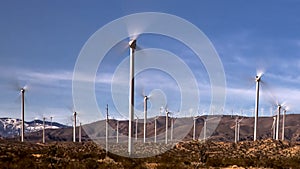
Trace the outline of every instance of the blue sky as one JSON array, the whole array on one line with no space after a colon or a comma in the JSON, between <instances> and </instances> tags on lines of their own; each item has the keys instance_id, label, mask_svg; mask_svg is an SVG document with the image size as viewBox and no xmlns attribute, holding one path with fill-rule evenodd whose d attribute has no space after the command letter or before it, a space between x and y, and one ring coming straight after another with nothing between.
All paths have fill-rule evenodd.
<instances>
[{"instance_id":1,"label":"blue sky","mask_svg":"<svg viewBox=\"0 0 300 169\"><path fill-rule=\"evenodd\" d=\"M251 115L254 107L255 91L255 83L250 80L256 73L256 69L264 69L261 103L263 110L260 114L270 115L271 95L281 102L285 102L290 108L290 113L299 113L300 109L298 105L300 93L300 61L299 57L300 53L300 2L295 0L281 2L277 1L252 1L248 3L236 0L228 1L186 1L182 2L168 1L142 1L135 0L131 1L29 1L2 1L0 8L0 85L3 89L0 96L0 116L20 117L20 102L18 98L19 92L13 89L14 82L18 81L20 85L29 84L30 88L26 95L26 120L37 118L54 116L54 120L64 123L71 123L72 91L72 76L77 57L83 46L90 36L106 24L120 17L137 12L160 12L169 13L183 18L192 23L205 33L212 43L218 53L223 64L226 76L226 99L225 114L233 111L237 113L244 109L244 114ZM194 73L198 83L200 93L203 93L199 107L200 112L208 111L208 105L210 97L208 76L202 64L188 48L172 39L155 35L142 35L137 43L145 48L151 47L163 48L181 56ZM96 86L96 92L99 108L103 113L106 103L110 104L112 117L119 118L126 118L116 111L112 105L112 101L109 95L111 76L117 65L123 61L122 57L117 57L118 54L126 56L126 51L119 52L117 47L107 54L98 71L98 76ZM178 107L176 100L178 93L171 90L172 86L176 86L175 82L165 74L152 71L147 71L137 77L137 81L151 85L143 87L146 93L156 88L160 88L165 91L168 99L168 106L170 110L177 111ZM160 84L167 80L170 84L169 88ZM159 83L150 83L146 80L153 79ZM136 102L139 106L141 100L137 95ZM184 115L191 113L195 114L197 110L187 113L187 109ZM141 90L142 86L137 86L137 90ZM83 122L91 122L90 118ZM154 111L151 115L157 115ZM141 105L136 108L141 109Z\"/></svg>"}]
</instances>

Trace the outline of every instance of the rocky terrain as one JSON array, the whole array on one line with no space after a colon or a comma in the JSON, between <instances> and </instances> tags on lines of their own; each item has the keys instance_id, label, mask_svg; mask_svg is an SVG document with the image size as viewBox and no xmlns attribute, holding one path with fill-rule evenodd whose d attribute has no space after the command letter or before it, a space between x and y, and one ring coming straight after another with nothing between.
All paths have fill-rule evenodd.
<instances>
[{"instance_id":1,"label":"rocky terrain","mask_svg":"<svg viewBox=\"0 0 300 169\"><path fill-rule=\"evenodd\" d=\"M153 157L143 158L128 158L109 153L106 154L105 150L92 142L75 143L69 142L53 142L44 144L27 142L23 143L16 141L0 140L0 167L3 168L117 168L147 168L151 169L158 168L189 168L250 168L299 168L300 164L300 143L296 142L277 141L268 139L259 141L244 141L237 144L233 143L206 141L208 142L190 141L179 142L173 145L173 148L162 154ZM151 152L151 149L146 150Z\"/></svg>"}]
</instances>

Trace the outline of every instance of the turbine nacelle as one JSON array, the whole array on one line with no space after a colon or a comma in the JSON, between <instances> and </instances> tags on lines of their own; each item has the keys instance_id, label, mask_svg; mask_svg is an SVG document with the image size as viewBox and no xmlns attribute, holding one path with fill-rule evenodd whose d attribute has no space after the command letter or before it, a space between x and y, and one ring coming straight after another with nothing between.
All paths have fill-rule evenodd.
<instances>
[{"instance_id":1,"label":"turbine nacelle","mask_svg":"<svg viewBox=\"0 0 300 169\"><path fill-rule=\"evenodd\" d=\"M288 109L288 108L285 103L284 101L282 104L277 103L276 105L278 109L284 109L282 110Z\"/></svg>"},{"instance_id":2,"label":"turbine nacelle","mask_svg":"<svg viewBox=\"0 0 300 169\"><path fill-rule=\"evenodd\" d=\"M133 49L136 49L136 39L133 39L129 41L129 47Z\"/></svg>"},{"instance_id":3,"label":"turbine nacelle","mask_svg":"<svg viewBox=\"0 0 300 169\"><path fill-rule=\"evenodd\" d=\"M282 110L285 112L289 111L290 109L290 107L288 106L284 106L286 107Z\"/></svg>"},{"instance_id":4,"label":"turbine nacelle","mask_svg":"<svg viewBox=\"0 0 300 169\"><path fill-rule=\"evenodd\" d=\"M280 109L281 109L282 106L281 105L277 105L277 108Z\"/></svg>"},{"instance_id":5,"label":"turbine nacelle","mask_svg":"<svg viewBox=\"0 0 300 169\"><path fill-rule=\"evenodd\" d=\"M28 89L28 86L26 85L18 90L22 91L20 92L23 93Z\"/></svg>"},{"instance_id":6,"label":"turbine nacelle","mask_svg":"<svg viewBox=\"0 0 300 169\"><path fill-rule=\"evenodd\" d=\"M150 100L149 99L149 97L148 96L144 96L144 101Z\"/></svg>"}]
</instances>

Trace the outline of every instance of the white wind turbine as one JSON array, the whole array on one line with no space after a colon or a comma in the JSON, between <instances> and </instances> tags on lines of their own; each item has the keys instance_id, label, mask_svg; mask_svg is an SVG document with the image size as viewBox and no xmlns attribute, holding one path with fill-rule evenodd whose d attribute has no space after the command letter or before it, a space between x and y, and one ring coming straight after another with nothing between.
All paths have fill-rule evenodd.
<instances>
[{"instance_id":1,"label":"white wind turbine","mask_svg":"<svg viewBox=\"0 0 300 169\"><path fill-rule=\"evenodd\" d=\"M74 111L73 116L73 142L76 142L76 125L77 117L77 113L78 112Z\"/></svg>"},{"instance_id":2,"label":"white wind turbine","mask_svg":"<svg viewBox=\"0 0 300 169\"><path fill-rule=\"evenodd\" d=\"M277 120L276 116L276 112L278 111L273 112L273 108L271 105L270 112L271 117L273 117L273 120L271 128L272 133L272 137L275 141L276 137L276 118Z\"/></svg>"},{"instance_id":3,"label":"white wind turbine","mask_svg":"<svg viewBox=\"0 0 300 169\"><path fill-rule=\"evenodd\" d=\"M119 120L117 120L117 128L116 126L117 130L116 128L117 132L116 137L116 142L119 143Z\"/></svg>"},{"instance_id":4,"label":"white wind turbine","mask_svg":"<svg viewBox=\"0 0 300 169\"><path fill-rule=\"evenodd\" d=\"M196 140L195 136L196 138L196 121L198 118L197 117L193 117L193 140Z\"/></svg>"},{"instance_id":5,"label":"white wind turbine","mask_svg":"<svg viewBox=\"0 0 300 169\"><path fill-rule=\"evenodd\" d=\"M208 115L206 118L202 117L200 118L202 118L204 122L203 131L203 140L206 141L207 137L207 122L211 121L212 120L218 118L216 117L208 118Z\"/></svg>"},{"instance_id":6,"label":"white wind turbine","mask_svg":"<svg viewBox=\"0 0 300 169\"><path fill-rule=\"evenodd\" d=\"M196 117L198 116L193 116L193 140L196 140L196 129L197 119L201 116ZM198 109L198 113L199 115L199 111Z\"/></svg>"},{"instance_id":7,"label":"white wind turbine","mask_svg":"<svg viewBox=\"0 0 300 169\"><path fill-rule=\"evenodd\" d=\"M279 104L277 105L277 109L278 113L277 111L276 125L276 132L275 139L278 140L279 140L279 131L280 123L280 119L281 105Z\"/></svg>"},{"instance_id":8,"label":"white wind turbine","mask_svg":"<svg viewBox=\"0 0 300 169\"><path fill-rule=\"evenodd\" d=\"M149 96L144 96L144 144L146 142L147 128L147 102L149 98L147 97Z\"/></svg>"},{"instance_id":9,"label":"white wind turbine","mask_svg":"<svg viewBox=\"0 0 300 169\"><path fill-rule=\"evenodd\" d=\"M240 124L243 119L243 116L240 120L238 115L235 120L235 143L239 142L240 138Z\"/></svg>"},{"instance_id":10,"label":"white wind turbine","mask_svg":"<svg viewBox=\"0 0 300 169\"><path fill-rule=\"evenodd\" d=\"M135 124L136 125L135 128L135 139L137 142L138 136L138 123L139 119L137 115L136 117Z\"/></svg>"},{"instance_id":11,"label":"white wind turbine","mask_svg":"<svg viewBox=\"0 0 300 169\"><path fill-rule=\"evenodd\" d=\"M21 117L22 122L21 133L21 142L24 142L25 128L24 120L25 120L24 116L25 112L25 96L26 86L22 88L21 89L21 99L22 97L21 104L21 115L22 119Z\"/></svg>"},{"instance_id":12,"label":"white wind turbine","mask_svg":"<svg viewBox=\"0 0 300 169\"><path fill-rule=\"evenodd\" d=\"M279 136L280 124L280 117L281 111L284 107L284 103L280 104L277 100L276 107L277 105L277 110L276 125L276 130L275 139L278 140L279 140Z\"/></svg>"},{"instance_id":13,"label":"white wind turbine","mask_svg":"<svg viewBox=\"0 0 300 169\"><path fill-rule=\"evenodd\" d=\"M19 85L18 83L16 87L19 92L20 90L21 98L21 142L24 142L25 130L25 92L28 91L28 85L22 86L24 87L19 87Z\"/></svg>"},{"instance_id":14,"label":"white wind turbine","mask_svg":"<svg viewBox=\"0 0 300 169\"><path fill-rule=\"evenodd\" d=\"M128 137L128 152L130 156L132 153L133 148L132 139L132 132L133 126L132 128L132 123L134 116L134 73L134 56L136 48L136 39L132 39L129 43L130 51L130 67L129 84L129 120Z\"/></svg>"},{"instance_id":15,"label":"white wind turbine","mask_svg":"<svg viewBox=\"0 0 300 169\"><path fill-rule=\"evenodd\" d=\"M108 137L109 133L108 130L108 124L109 126L108 122L109 124L108 111L108 103L106 106L106 115L105 126L106 132L105 137L106 151L106 156L108 153Z\"/></svg>"},{"instance_id":16,"label":"white wind turbine","mask_svg":"<svg viewBox=\"0 0 300 169\"><path fill-rule=\"evenodd\" d=\"M154 119L154 143L158 142L157 141L157 120L159 117L160 116L156 116Z\"/></svg>"},{"instance_id":17,"label":"white wind turbine","mask_svg":"<svg viewBox=\"0 0 300 169\"><path fill-rule=\"evenodd\" d=\"M20 92L21 96L21 134L20 132L21 138L21 142L24 142L25 132L25 94L28 90L28 86L27 84L23 86L22 87L19 83L19 80L13 78L11 82L9 82L13 84L9 84L9 88L14 90L14 91L16 90Z\"/></svg>"},{"instance_id":18,"label":"white wind turbine","mask_svg":"<svg viewBox=\"0 0 300 169\"><path fill-rule=\"evenodd\" d=\"M142 89L141 96L143 97L144 113L144 144L146 141L147 133L147 129L148 107L148 101L151 101L151 107L152 109L155 108L160 104L166 105L165 104L165 96L163 92L161 90L157 89L153 90L147 95L145 93L144 89Z\"/></svg>"},{"instance_id":19,"label":"white wind turbine","mask_svg":"<svg viewBox=\"0 0 300 169\"><path fill-rule=\"evenodd\" d=\"M45 119L47 118L43 117L43 132L42 136L43 134L42 142L45 143Z\"/></svg>"},{"instance_id":20,"label":"white wind turbine","mask_svg":"<svg viewBox=\"0 0 300 169\"><path fill-rule=\"evenodd\" d=\"M169 112L167 108L165 110L166 116L165 121L166 119L165 124L165 144L168 144L168 116L170 112Z\"/></svg>"},{"instance_id":21,"label":"white wind turbine","mask_svg":"<svg viewBox=\"0 0 300 169\"><path fill-rule=\"evenodd\" d=\"M272 125L273 133L273 139L277 138L275 137L276 133L276 125L275 127L276 123L276 116L273 116L273 121Z\"/></svg>"},{"instance_id":22,"label":"white wind turbine","mask_svg":"<svg viewBox=\"0 0 300 169\"><path fill-rule=\"evenodd\" d=\"M259 101L259 90L262 74L263 76L263 72L258 72L255 78L256 84L256 94L255 109L255 113L254 128L254 134L253 138L255 142L257 138L257 127L258 117Z\"/></svg>"}]
</instances>

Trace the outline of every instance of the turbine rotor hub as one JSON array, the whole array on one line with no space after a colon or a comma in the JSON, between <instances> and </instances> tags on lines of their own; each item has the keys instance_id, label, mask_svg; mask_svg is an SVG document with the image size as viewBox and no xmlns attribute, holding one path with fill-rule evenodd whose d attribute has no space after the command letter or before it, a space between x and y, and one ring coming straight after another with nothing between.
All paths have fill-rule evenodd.
<instances>
[{"instance_id":1,"label":"turbine rotor hub","mask_svg":"<svg viewBox=\"0 0 300 169\"><path fill-rule=\"evenodd\" d=\"M257 75L255 78L256 82L260 82L261 78L262 77Z\"/></svg>"},{"instance_id":2,"label":"turbine rotor hub","mask_svg":"<svg viewBox=\"0 0 300 169\"><path fill-rule=\"evenodd\" d=\"M134 39L130 41L129 44L130 48L135 49L136 49L136 39Z\"/></svg>"}]
</instances>

